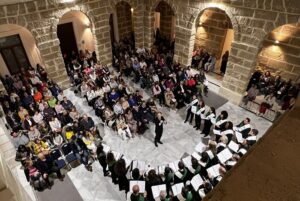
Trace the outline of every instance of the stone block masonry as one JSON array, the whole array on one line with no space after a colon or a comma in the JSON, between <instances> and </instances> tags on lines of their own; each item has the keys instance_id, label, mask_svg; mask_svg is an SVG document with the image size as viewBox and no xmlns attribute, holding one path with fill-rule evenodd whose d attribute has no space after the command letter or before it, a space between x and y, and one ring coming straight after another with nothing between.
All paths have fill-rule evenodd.
<instances>
[{"instance_id":1,"label":"stone block masonry","mask_svg":"<svg viewBox=\"0 0 300 201\"><path fill-rule=\"evenodd\" d=\"M257 1L245 0L241 1L197 0L164 0L163 2L171 7L176 19L175 28L175 59L185 66L190 65L193 50L195 46L203 46L220 56L219 50L224 38L224 26L230 20L234 33L234 39L228 65L228 73L219 92L237 104L244 93L250 77L258 63L264 63L268 66L273 66L274 71L280 71L282 76L296 80L299 75L299 57L296 53L295 49L299 48L299 32L290 26L284 28L281 35L295 33L289 40L282 38L284 46L280 46L285 53L283 60L280 56L272 59L266 52L265 40L274 29L285 24L296 24L300 22L300 5L298 0L267 0ZM96 53L102 64L111 64L112 58L109 30L109 17L116 9L116 5L120 2L127 2L134 10L133 16L128 11L118 16L120 20L120 33L128 36L129 31L135 30L136 47L151 47L153 43L154 12L161 0L78 0L74 3L63 4L55 0L34 0L15 4L0 5L0 24L12 23L26 28L33 34L42 59L48 72L52 78L65 85L68 79L66 73L62 73L63 61L60 51L56 31L59 20L65 13L71 10L79 10L86 14L92 23L92 31L95 41ZM207 10L218 8L221 12L215 12L213 18L209 18L203 21L202 29L206 28L206 33L197 34L200 16ZM169 17L163 17L164 14L170 16L168 12L162 11L162 33L169 34ZM225 13L229 19L224 18Z\"/></svg>"}]
</instances>

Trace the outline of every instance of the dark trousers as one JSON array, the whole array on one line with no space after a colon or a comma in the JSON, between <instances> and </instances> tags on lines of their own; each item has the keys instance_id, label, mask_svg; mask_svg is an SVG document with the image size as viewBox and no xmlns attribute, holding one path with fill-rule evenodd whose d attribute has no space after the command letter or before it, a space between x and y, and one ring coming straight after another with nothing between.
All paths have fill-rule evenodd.
<instances>
[{"instance_id":1,"label":"dark trousers","mask_svg":"<svg viewBox=\"0 0 300 201\"><path fill-rule=\"evenodd\" d=\"M155 134L156 132L155 139L155 143L162 141L161 140L161 136L162 138L163 131L162 130L160 131L156 131Z\"/></svg>"},{"instance_id":2,"label":"dark trousers","mask_svg":"<svg viewBox=\"0 0 300 201\"><path fill-rule=\"evenodd\" d=\"M204 132L205 136L209 135L212 124L210 120L205 120L204 124L204 128L203 128L202 132L203 134Z\"/></svg>"},{"instance_id":3,"label":"dark trousers","mask_svg":"<svg viewBox=\"0 0 300 201\"><path fill-rule=\"evenodd\" d=\"M195 115L195 127L198 129L200 129L201 123L201 116L199 115Z\"/></svg>"},{"instance_id":4,"label":"dark trousers","mask_svg":"<svg viewBox=\"0 0 300 201\"><path fill-rule=\"evenodd\" d=\"M186 123L189 120L190 123L192 123L194 117L194 113L191 112L191 108L187 110L187 115L185 120ZM190 118L190 121L189 118ZM191 117L191 118L190 118Z\"/></svg>"},{"instance_id":5,"label":"dark trousers","mask_svg":"<svg viewBox=\"0 0 300 201\"><path fill-rule=\"evenodd\" d=\"M108 171L107 170L107 164L105 160L105 156L104 158L100 158L98 159L101 166L103 170L103 174L106 175Z\"/></svg>"}]
</instances>

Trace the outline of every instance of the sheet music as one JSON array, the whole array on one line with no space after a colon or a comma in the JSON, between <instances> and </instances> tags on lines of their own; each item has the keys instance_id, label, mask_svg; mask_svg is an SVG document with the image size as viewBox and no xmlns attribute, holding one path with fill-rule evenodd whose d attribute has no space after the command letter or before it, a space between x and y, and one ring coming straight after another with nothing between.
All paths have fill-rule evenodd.
<instances>
[{"instance_id":1,"label":"sheet music","mask_svg":"<svg viewBox=\"0 0 300 201\"><path fill-rule=\"evenodd\" d=\"M153 196L153 198L158 198L160 194L161 191L166 191L166 185L164 184L161 185L153 186L151 188Z\"/></svg>"},{"instance_id":2,"label":"sheet music","mask_svg":"<svg viewBox=\"0 0 300 201\"><path fill-rule=\"evenodd\" d=\"M236 131L235 134L236 138L239 143L243 143L244 141L244 139L241 133Z\"/></svg>"},{"instance_id":3,"label":"sheet music","mask_svg":"<svg viewBox=\"0 0 300 201\"><path fill-rule=\"evenodd\" d=\"M145 191L145 181L132 180L131 182L130 180L130 192L132 192L132 189L134 185L138 185L139 187L140 193L144 193Z\"/></svg>"},{"instance_id":4,"label":"sheet music","mask_svg":"<svg viewBox=\"0 0 300 201\"><path fill-rule=\"evenodd\" d=\"M136 168L138 168L140 172L145 172L146 170L146 165L144 161L139 161L135 160L133 161L132 162L132 170Z\"/></svg>"},{"instance_id":5,"label":"sheet music","mask_svg":"<svg viewBox=\"0 0 300 201\"><path fill-rule=\"evenodd\" d=\"M202 142L201 142L197 144L195 148L196 151L200 153L202 153L205 146L204 146Z\"/></svg>"},{"instance_id":6,"label":"sheet music","mask_svg":"<svg viewBox=\"0 0 300 201\"><path fill-rule=\"evenodd\" d=\"M236 153L237 153L238 149L239 149L239 145L238 144L231 140L229 144L228 143L228 148Z\"/></svg>"},{"instance_id":7,"label":"sheet music","mask_svg":"<svg viewBox=\"0 0 300 201\"><path fill-rule=\"evenodd\" d=\"M222 135L220 131L220 130L213 129L213 133L216 135Z\"/></svg>"},{"instance_id":8,"label":"sheet music","mask_svg":"<svg viewBox=\"0 0 300 201\"><path fill-rule=\"evenodd\" d=\"M178 166L179 160L172 162L168 164L168 168L169 167L174 171L172 172L177 172L179 170Z\"/></svg>"},{"instance_id":9,"label":"sheet music","mask_svg":"<svg viewBox=\"0 0 300 201\"><path fill-rule=\"evenodd\" d=\"M199 161L201 160L201 156L196 152L193 152L192 157Z\"/></svg>"},{"instance_id":10,"label":"sheet music","mask_svg":"<svg viewBox=\"0 0 300 201\"><path fill-rule=\"evenodd\" d=\"M217 155L218 158L221 163L223 164L228 160L233 157L231 156L233 155L228 148L226 148L218 154Z\"/></svg>"},{"instance_id":11,"label":"sheet music","mask_svg":"<svg viewBox=\"0 0 300 201\"><path fill-rule=\"evenodd\" d=\"M176 184L171 187L172 189L173 195L176 196L180 194L181 194L182 188L184 187L184 183L179 183L177 184Z\"/></svg>"},{"instance_id":12,"label":"sheet music","mask_svg":"<svg viewBox=\"0 0 300 201\"><path fill-rule=\"evenodd\" d=\"M191 156L190 155L188 156L187 157L182 159L183 164L184 162L185 167L191 167L192 165L191 160Z\"/></svg>"},{"instance_id":13,"label":"sheet music","mask_svg":"<svg viewBox=\"0 0 300 201\"><path fill-rule=\"evenodd\" d=\"M102 144L103 148L103 151L107 154L110 150L111 149L108 145L104 144Z\"/></svg>"},{"instance_id":14,"label":"sheet music","mask_svg":"<svg viewBox=\"0 0 300 201\"><path fill-rule=\"evenodd\" d=\"M199 189L200 185L202 185L204 181L203 180L199 174L198 174L194 176L191 181L191 185L192 185L195 191L197 191Z\"/></svg>"},{"instance_id":15,"label":"sheet music","mask_svg":"<svg viewBox=\"0 0 300 201\"><path fill-rule=\"evenodd\" d=\"M120 159L122 155L121 153L114 151L112 151L112 152L114 156L116 161Z\"/></svg>"},{"instance_id":16,"label":"sheet music","mask_svg":"<svg viewBox=\"0 0 300 201\"><path fill-rule=\"evenodd\" d=\"M207 169L208 174L209 174L214 178L220 175L219 171L220 165L221 164L217 164Z\"/></svg>"}]
</instances>

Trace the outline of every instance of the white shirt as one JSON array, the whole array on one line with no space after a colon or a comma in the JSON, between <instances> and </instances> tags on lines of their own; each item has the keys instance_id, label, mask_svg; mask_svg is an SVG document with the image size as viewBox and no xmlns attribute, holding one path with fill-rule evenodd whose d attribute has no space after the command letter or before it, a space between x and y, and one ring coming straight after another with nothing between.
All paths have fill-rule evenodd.
<instances>
[{"instance_id":1,"label":"white shirt","mask_svg":"<svg viewBox=\"0 0 300 201\"><path fill-rule=\"evenodd\" d=\"M39 114L35 114L33 117L33 119L38 125L41 121L42 123L43 117L41 113L37 113Z\"/></svg>"}]
</instances>

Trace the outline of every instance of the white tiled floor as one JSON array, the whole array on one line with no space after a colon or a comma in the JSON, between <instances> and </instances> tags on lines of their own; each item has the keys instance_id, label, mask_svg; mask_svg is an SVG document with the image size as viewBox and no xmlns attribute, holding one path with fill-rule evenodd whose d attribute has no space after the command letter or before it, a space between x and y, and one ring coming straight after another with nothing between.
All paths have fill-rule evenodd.
<instances>
[{"instance_id":1,"label":"white tiled floor","mask_svg":"<svg viewBox=\"0 0 300 201\"><path fill-rule=\"evenodd\" d=\"M117 133L105 126L100 125L101 135L104 136L104 142L111 147L112 150L117 151L123 154L128 158L132 160L136 159L143 160L152 167L165 164L180 159L185 152L191 154L198 143L202 143L203 148L207 142L207 139L202 138L199 131L197 131L190 125L184 123L185 111L182 109L176 112L165 108L159 108L163 113L168 123L165 125L162 140L164 144L156 148L153 143L154 133L154 126L150 124L150 128L144 135L136 137L131 140L123 141ZM102 172L98 163L93 164L94 172L91 173L86 171L84 167L80 166L68 173L75 186L84 200L96 200L94 199L109 200L113 201L125 199L125 196L124 192L119 192L116 186L111 183L110 178L103 177ZM261 137L271 125L271 123L229 102L217 109L217 113L223 110L227 110L229 113L229 118L234 124L238 124L243 118L250 117L253 128L257 128L260 132L258 137ZM99 123L99 119L95 116L93 111L82 98L76 97L70 89L65 91L65 93L74 103L80 112L88 113L92 116L96 123Z\"/></svg>"}]
</instances>

